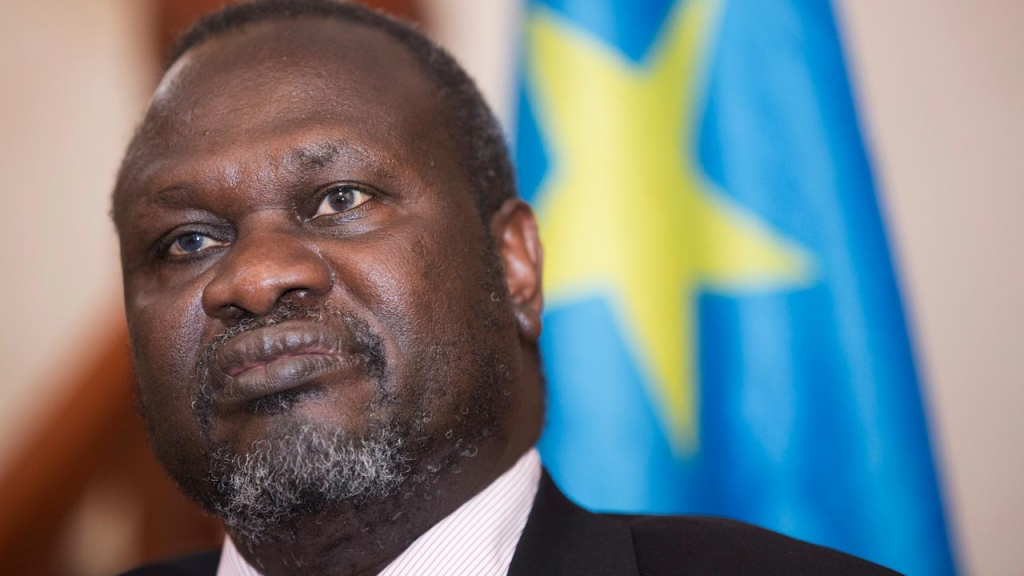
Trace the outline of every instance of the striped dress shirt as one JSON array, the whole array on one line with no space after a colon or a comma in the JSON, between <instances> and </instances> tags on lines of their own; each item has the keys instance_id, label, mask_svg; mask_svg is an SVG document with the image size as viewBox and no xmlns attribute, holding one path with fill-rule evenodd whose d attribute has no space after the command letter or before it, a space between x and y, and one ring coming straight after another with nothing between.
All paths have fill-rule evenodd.
<instances>
[{"instance_id":1,"label":"striped dress shirt","mask_svg":"<svg viewBox=\"0 0 1024 576\"><path fill-rule=\"evenodd\" d=\"M419 537L400 555L381 572L379 576L432 575L440 574L456 576L501 576L507 574L512 557L528 518L539 483L541 472L540 458L536 449L531 449L520 458L517 463L486 488ZM226 537L218 570L217 576L262 576L239 553L230 539Z\"/></svg>"}]
</instances>

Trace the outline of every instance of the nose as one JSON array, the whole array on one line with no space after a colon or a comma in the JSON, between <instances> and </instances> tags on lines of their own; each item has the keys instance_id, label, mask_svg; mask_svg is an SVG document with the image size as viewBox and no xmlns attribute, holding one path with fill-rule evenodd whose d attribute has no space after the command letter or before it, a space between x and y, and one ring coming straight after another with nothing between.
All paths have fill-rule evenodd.
<instances>
[{"instance_id":1,"label":"nose","mask_svg":"<svg viewBox=\"0 0 1024 576\"><path fill-rule=\"evenodd\" d=\"M315 247L289 231L255 231L244 235L240 234L228 251L217 264L214 278L206 285L202 297L202 304L207 315L214 318L229 319L246 313L258 316L269 313L285 296L292 295L306 299L315 299L328 293L333 285L333 275L330 266L321 256Z\"/></svg>"}]
</instances>

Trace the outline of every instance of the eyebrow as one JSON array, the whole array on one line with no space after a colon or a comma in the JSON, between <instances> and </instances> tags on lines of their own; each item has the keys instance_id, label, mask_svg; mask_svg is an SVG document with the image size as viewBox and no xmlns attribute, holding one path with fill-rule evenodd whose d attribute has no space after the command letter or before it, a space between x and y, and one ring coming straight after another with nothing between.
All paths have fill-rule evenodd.
<instances>
[{"instance_id":1,"label":"eyebrow","mask_svg":"<svg viewBox=\"0 0 1024 576\"><path fill-rule=\"evenodd\" d=\"M335 162L342 153L343 149L348 153L357 151L350 146L331 141L326 141L296 148L287 155L287 165L295 167L303 171L317 171ZM363 153L353 154L363 156Z\"/></svg>"},{"instance_id":2,"label":"eyebrow","mask_svg":"<svg viewBox=\"0 0 1024 576\"><path fill-rule=\"evenodd\" d=\"M379 169L388 162L368 153L364 149L349 142L340 140L324 140L300 146L295 148L285 155L285 164L290 168L306 172L315 172L333 164L340 159L354 159Z\"/></svg>"}]
</instances>

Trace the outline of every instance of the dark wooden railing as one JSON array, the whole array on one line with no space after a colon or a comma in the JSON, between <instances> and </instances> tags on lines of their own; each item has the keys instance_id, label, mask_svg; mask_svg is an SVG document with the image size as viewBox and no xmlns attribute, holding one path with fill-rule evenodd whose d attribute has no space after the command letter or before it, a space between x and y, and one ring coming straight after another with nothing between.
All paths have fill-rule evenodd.
<instances>
[{"instance_id":1,"label":"dark wooden railing","mask_svg":"<svg viewBox=\"0 0 1024 576\"><path fill-rule=\"evenodd\" d=\"M90 550L72 545L76 541L89 541L91 534L76 534L74 520L84 506L102 517L104 509L87 506L91 494L112 494L117 512L100 521L113 533L129 533L129 539L120 543L122 557L113 559L116 569L148 560L217 546L222 538L219 524L181 496L156 463L149 450L142 421L136 412L126 333L122 324L102 343L90 363L75 373L66 395L34 426L33 433L11 460L0 480L0 573L7 575L75 575L88 573ZM88 519L77 530L88 530ZM102 546L103 538L93 538Z\"/></svg>"}]
</instances>

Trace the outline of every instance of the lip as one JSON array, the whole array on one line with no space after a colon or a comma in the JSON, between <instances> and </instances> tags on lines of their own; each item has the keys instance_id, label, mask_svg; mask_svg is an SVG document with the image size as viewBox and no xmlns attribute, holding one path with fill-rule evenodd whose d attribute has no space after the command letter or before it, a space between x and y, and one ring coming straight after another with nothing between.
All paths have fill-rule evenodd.
<instances>
[{"instance_id":1,"label":"lip","mask_svg":"<svg viewBox=\"0 0 1024 576\"><path fill-rule=\"evenodd\" d=\"M215 354L210 367L210 375L215 387L217 403L226 408L236 407L260 398L309 385L324 377L348 370L357 364L359 355L353 350L347 332L334 330L322 324L305 321L290 321L253 330L232 338Z\"/></svg>"}]
</instances>

